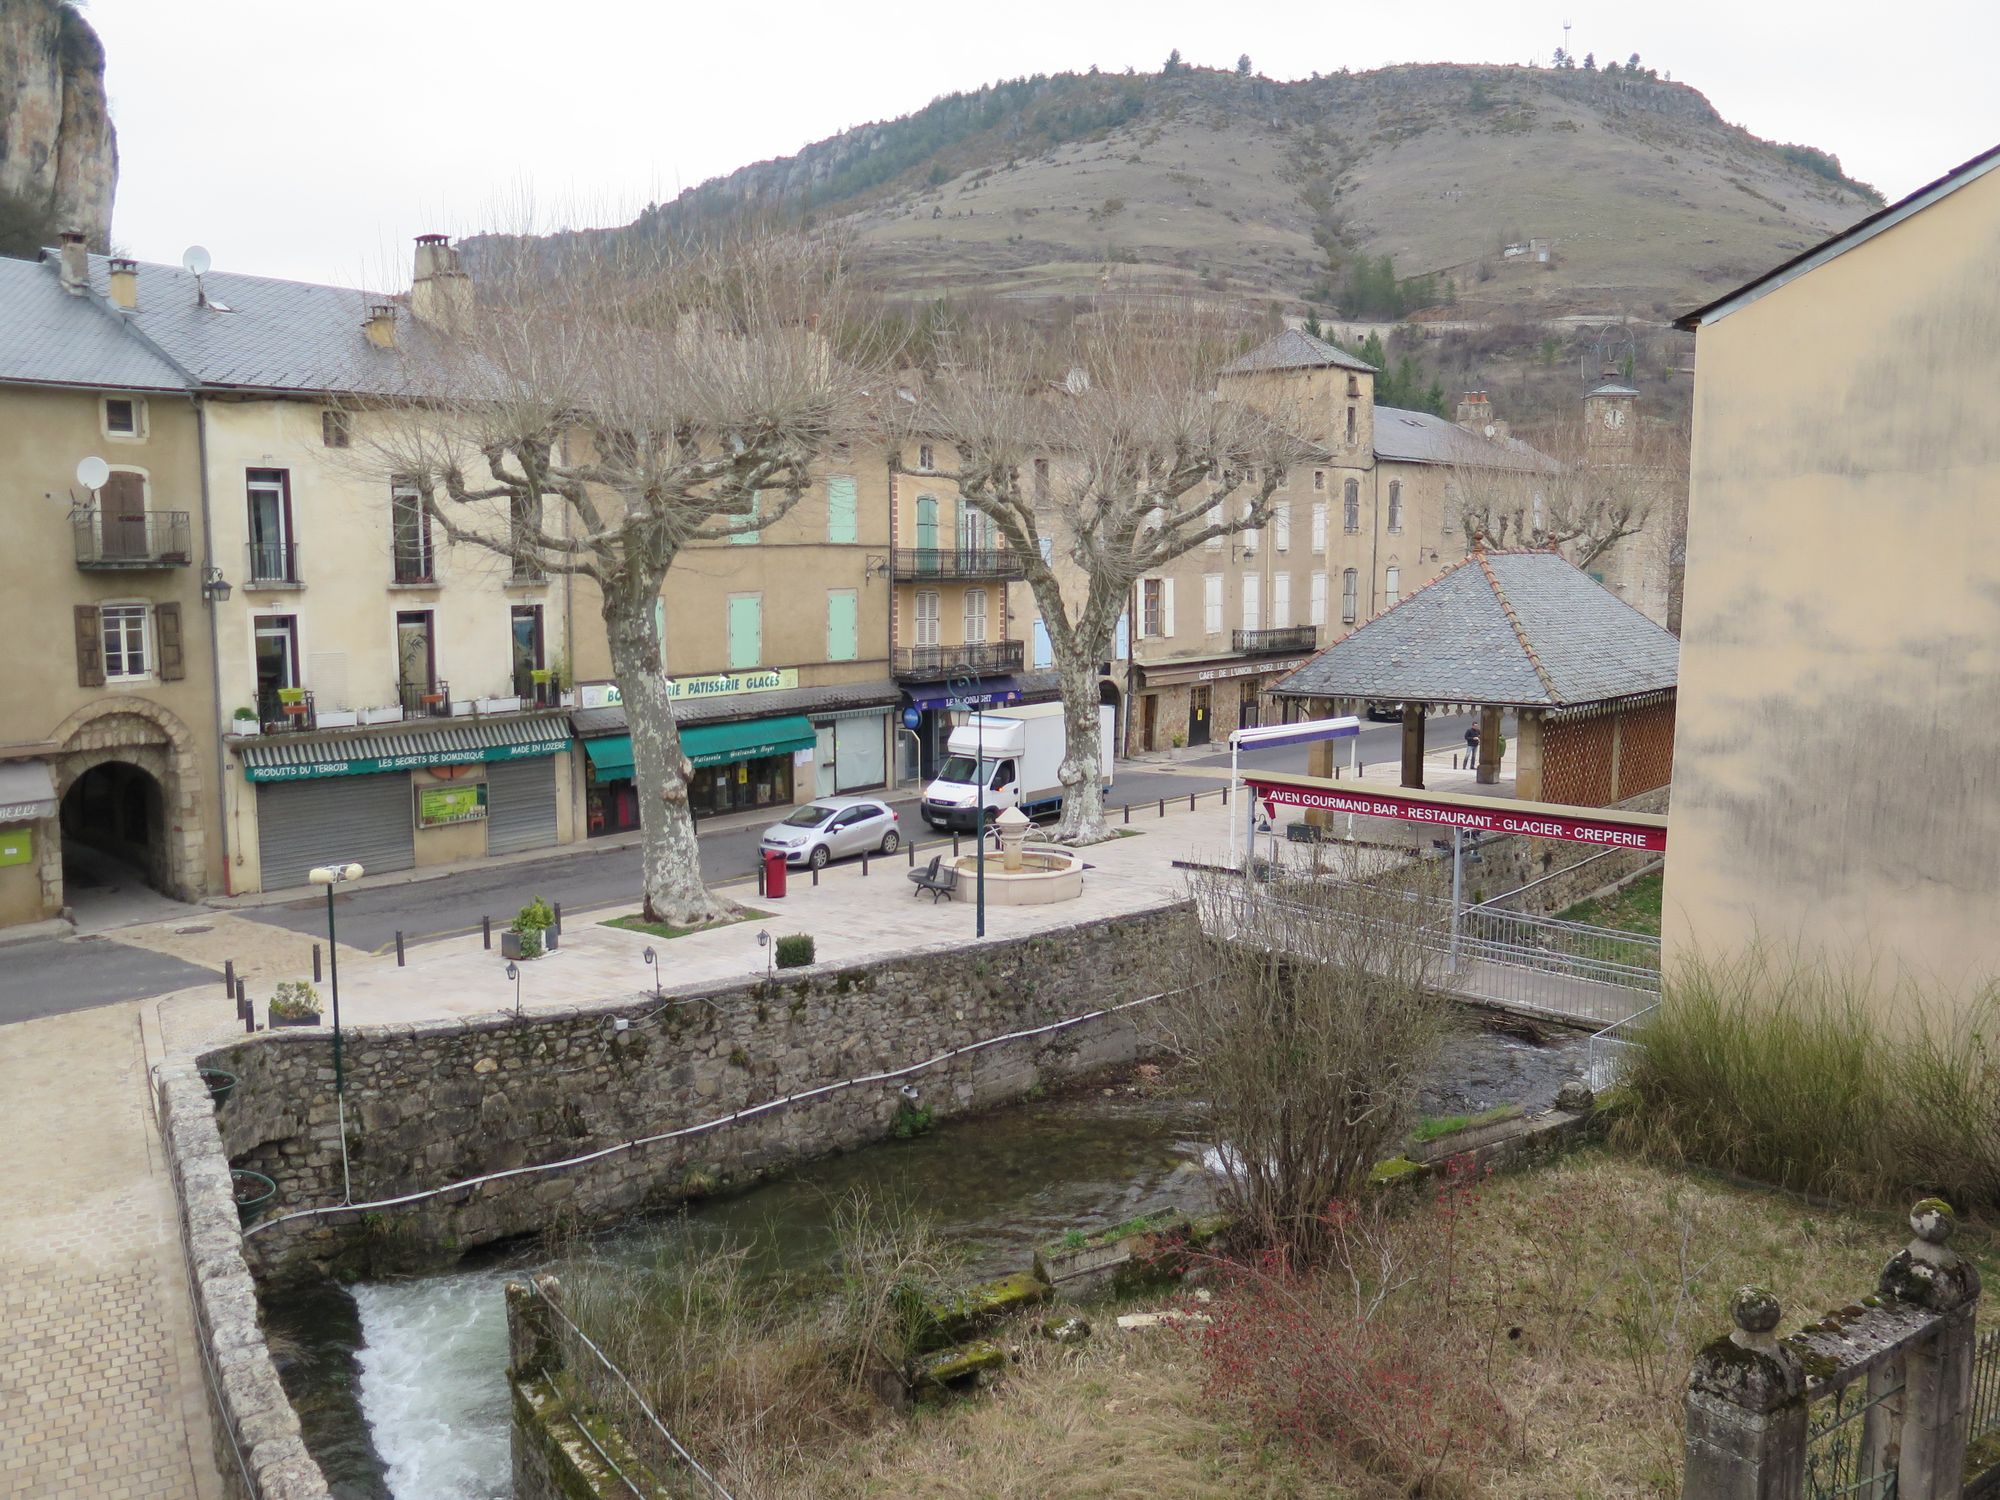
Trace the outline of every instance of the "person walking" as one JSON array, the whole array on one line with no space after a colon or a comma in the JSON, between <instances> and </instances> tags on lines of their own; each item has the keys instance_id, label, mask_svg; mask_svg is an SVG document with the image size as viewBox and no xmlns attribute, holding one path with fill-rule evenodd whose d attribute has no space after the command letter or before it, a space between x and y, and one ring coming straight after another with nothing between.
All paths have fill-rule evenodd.
<instances>
[{"instance_id":1,"label":"person walking","mask_svg":"<svg viewBox=\"0 0 2000 1500\"><path fill-rule=\"evenodd\" d=\"M1478 764L1478 753L1480 741L1480 731L1476 724L1467 728L1464 734L1464 738L1467 749L1467 757L1466 764L1468 768L1476 769Z\"/></svg>"}]
</instances>

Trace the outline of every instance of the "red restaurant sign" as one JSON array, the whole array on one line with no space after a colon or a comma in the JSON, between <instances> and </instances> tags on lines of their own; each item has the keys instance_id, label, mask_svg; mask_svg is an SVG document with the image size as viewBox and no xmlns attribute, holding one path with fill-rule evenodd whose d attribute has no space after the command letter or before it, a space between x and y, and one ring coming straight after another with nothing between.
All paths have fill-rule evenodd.
<instances>
[{"instance_id":1,"label":"red restaurant sign","mask_svg":"<svg viewBox=\"0 0 2000 1500\"><path fill-rule=\"evenodd\" d=\"M1474 831L1552 838L1600 846L1665 851L1668 831L1654 822L1627 821L1612 814L1585 817L1529 804L1516 812L1497 799L1476 799L1457 804L1376 791L1358 792L1263 781L1246 775L1248 786L1266 803L1459 828Z\"/></svg>"}]
</instances>

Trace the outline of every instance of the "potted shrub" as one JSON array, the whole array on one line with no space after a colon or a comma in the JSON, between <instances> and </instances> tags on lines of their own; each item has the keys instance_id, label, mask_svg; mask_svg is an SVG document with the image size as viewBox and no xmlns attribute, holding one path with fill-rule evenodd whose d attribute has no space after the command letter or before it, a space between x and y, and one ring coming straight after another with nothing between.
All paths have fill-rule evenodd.
<instances>
[{"instance_id":1,"label":"potted shrub","mask_svg":"<svg viewBox=\"0 0 2000 1500\"><path fill-rule=\"evenodd\" d=\"M1173 759L1179 759L1186 746L1186 734L1176 731L1170 737Z\"/></svg>"},{"instance_id":2,"label":"potted shrub","mask_svg":"<svg viewBox=\"0 0 2000 1500\"><path fill-rule=\"evenodd\" d=\"M256 710L248 706L240 706L234 710L232 717L232 731L240 734L256 734L257 720Z\"/></svg>"},{"instance_id":3,"label":"potted shrub","mask_svg":"<svg viewBox=\"0 0 2000 1500\"><path fill-rule=\"evenodd\" d=\"M272 1028L318 1026L321 1022L320 1000L314 987L307 981L286 981L278 985L267 1007L267 1023Z\"/></svg>"},{"instance_id":4,"label":"potted shrub","mask_svg":"<svg viewBox=\"0 0 2000 1500\"><path fill-rule=\"evenodd\" d=\"M806 934L796 934L778 937L776 944L776 966L780 968L805 967L813 965L815 961L815 942L813 936Z\"/></svg>"},{"instance_id":5,"label":"potted shrub","mask_svg":"<svg viewBox=\"0 0 2000 1500\"><path fill-rule=\"evenodd\" d=\"M502 933L502 956L511 960L525 960L540 957L546 948L556 947L555 920L552 908L538 897L522 907L508 929Z\"/></svg>"}]
</instances>

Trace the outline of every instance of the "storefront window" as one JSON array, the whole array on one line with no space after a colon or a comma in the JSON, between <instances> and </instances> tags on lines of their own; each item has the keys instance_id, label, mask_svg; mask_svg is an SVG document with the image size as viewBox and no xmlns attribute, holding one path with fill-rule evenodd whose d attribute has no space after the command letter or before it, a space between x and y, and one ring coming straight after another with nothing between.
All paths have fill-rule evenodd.
<instances>
[{"instance_id":1,"label":"storefront window","mask_svg":"<svg viewBox=\"0 0 2000 1500\"><path fill-rule=\"evenodd\" d=\"M789 805L793 798L792 755L785 753L739 762L696 769L690 788L690 805L696 817Z\"/></svg>"}]
</instances>

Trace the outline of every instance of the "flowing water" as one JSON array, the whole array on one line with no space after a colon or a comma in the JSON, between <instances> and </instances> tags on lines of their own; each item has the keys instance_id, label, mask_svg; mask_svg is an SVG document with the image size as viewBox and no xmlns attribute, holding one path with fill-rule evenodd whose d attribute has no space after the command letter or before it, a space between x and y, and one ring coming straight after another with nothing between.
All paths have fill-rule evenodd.
<instances>
[{"instance_id":1,"label":"flowing water","mask_svg":"<svg viewBox=\"0 0 2000 1500\"><path fill-rule=\"evenodd\" d=\"M1120 1086L945 1123L913 1142L890 1142L808 1164L795 1173L739 1195L694 1204L673 1215L636 1219L593 1238L595 1253L650 1264L673 1242L741 1246L755 1262L790 1272L826 1266L833 1252L832 1210L846 1195L861 1190L882 1206L918 1208L965 1250L968 1281L1026 1267L1036 1246L1073 1228L1101 1228L1172 1204L1196 1212L1212 1203L1211 1149L1198 1104L1148 1099ZM337 1500L505 1500L511 1493L503 1284L541 1265L547 1251L531 1244L496 1249L443 1273L285 1295L265 1311L311 1449L322 1464ZM1503 1101L1539 1107L1581 1066L1583 1039L1566 1037L1545 1047L1477 1030L1454 1039L1422 1101L1425 1114L1469 1112Z\"/></svg>"}]
</instances>

